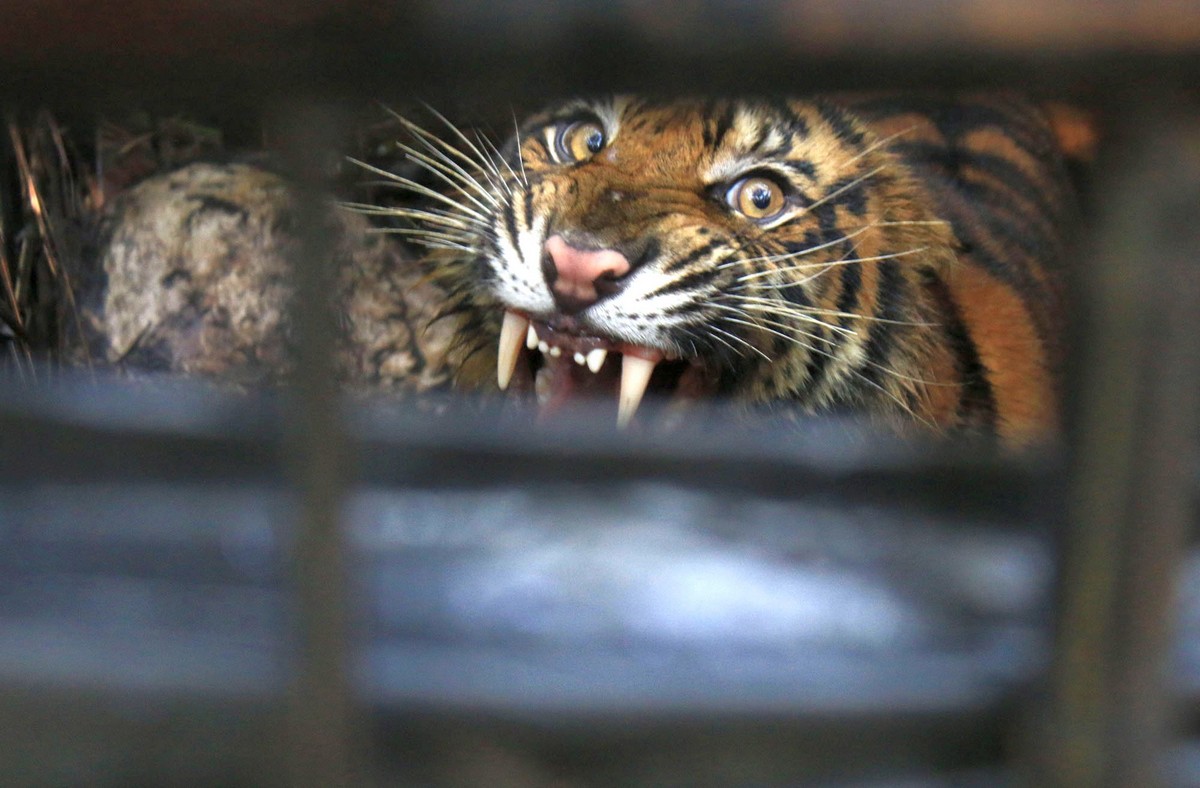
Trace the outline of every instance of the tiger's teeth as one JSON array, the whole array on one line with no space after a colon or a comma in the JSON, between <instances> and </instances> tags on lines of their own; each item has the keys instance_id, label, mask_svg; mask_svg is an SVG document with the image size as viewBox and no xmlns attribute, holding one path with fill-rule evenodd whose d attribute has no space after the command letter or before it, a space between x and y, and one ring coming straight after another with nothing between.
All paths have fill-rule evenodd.
<instances>
[{"instance_id":1,"label":"tiger's teeth","mask_svg":"<svg viewBox=\"0 0 1200 788\"><path fill-rule=\"evenodd\" d=\"M576 364L582 366L586 363L586 359L583 353L579 352L574 352L573 358Z\"/></svg>"},{"instance_id":2,"label":"tiger's teeth","mask_svg":"<svg viewBox=\"0 0 1200 788\"><path fill-rule=\"evenodd\" d=\"M622 368L618 406L617 427L622 428L628 425L638 408L650 380L651 375L656 365L656 361L625 353L622 360Z\"/></svg>"},{"instance_id":3,"label":"tiger's teeth","mask_svg":"<svg viewBox=\"0 0 1200 788\"><path fill-rule=\"evenodd\" d=\"M550 347L547 341L539 341L537 345L538 350L543 354L548 354Z\"/></svg>"},{"instance_id":4,"label":"tiger's teeth","mask_svg":"<svg viewBox=\"0 0 1200 788\"><path fill-rule=\"evenodd\" d=\"M522 337L530 327L529 319L511 311L506 311L503 318L498 349L497 380L500 389L505 390L512 378L519 355Z\"/></svg>"},{"instance_id":5,"label":"tiger's teeth","mask_svg":"<svg viewBox=\"0 0 1200 788\"><path fill-rule=\"evenodd\" d=\"M549 355L553 358L557 358L561 356L562 352L561 348L558 346L551 346L549 349Z\"/></svg>"},{"instance_id":6,"label":"tiger's teeth","mask_svg":"<svg viewBox=\"0 0 1200 788\"><path fill-rule=\"evenodd\" d=\"M598 373L603 366L607 356L607 350L600 348L595 348L586 355L586 363L589 369L593 373Z\"/></svg>"},{"instance_id":7,"label":"tiger's teeth","mask_svg":"<svg viewBox=\"0 0 1200 788\"><path fill-rule=\"evenodd\" d=\"M530 322L527 333L526 342L525 342L527 349L532 350L538 347L538 337L535 329Z\"/></svg>"}]
</instances>

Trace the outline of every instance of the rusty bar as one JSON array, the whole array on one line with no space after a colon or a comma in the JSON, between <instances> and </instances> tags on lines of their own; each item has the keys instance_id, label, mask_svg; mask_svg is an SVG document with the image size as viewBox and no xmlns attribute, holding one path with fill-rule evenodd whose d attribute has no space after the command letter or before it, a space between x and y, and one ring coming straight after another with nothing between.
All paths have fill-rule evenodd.
<instances>
[{"instance_id":1,"label":"rusty bar","mask_svg":"<svg viewBox=\"0 0 1200 788\"><path fill-rule=\"evenodd\" d=\"M1126 159L1099 192L1107 197L1095 224L1098 231L1079 272L1081 369L1059 625L1048 712L1040 721L1043 736L1034 784L1078 786L1152 786L1162 784L1162 760L1173 731L1168 672L1175 618L1175 591L1190 524L1193 450L1200 398L1200 338L1194 323L1200 311L1200 221L1200 116L1195 111L1161 114L1175 102L1163 99L1152 112L1132 113Z\"/></svg>"}]
</instances>

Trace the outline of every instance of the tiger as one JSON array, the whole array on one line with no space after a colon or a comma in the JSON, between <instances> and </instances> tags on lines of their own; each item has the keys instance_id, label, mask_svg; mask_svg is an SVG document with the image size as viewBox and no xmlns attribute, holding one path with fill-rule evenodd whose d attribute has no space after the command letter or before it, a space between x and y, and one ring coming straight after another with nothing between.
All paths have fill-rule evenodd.
<instances>
[{"instance_id":1,"label":"tiger","mask_svg":"<svg viewBox=\"0 0 1200 788\"><path fill-rule=\"evenodd\" d=\"M379 170L396 185L424 195L426 205L356 208L397 221L396 231L429 248L422 260L429 277L448 295L440 316L456 320L455 377L460 387L499 389L534 401L549 415L585 397L615 404L619 426L635 423L647 394L670 407L717 398L741 410L802 415L849 412L905 431L986 436L1019 447L1058 433L1066 327L1062 271L1077 213L1076 194L1054 124L1042 106L1014 95L657 99L629 96L565 100L525 119L502 148L450 125L439 135L399 115L412 140L400 146L440 189Z\"/></svg>"},{"instance_id":2,"label":"tiger","mask_svg":"<svg viewBox=\"0 0 1200 788\"><path fill-rule=\"evenodd\" d=\"M1012 95L860 95L660 99L622 95L561 101L516 123L507 143L459 127L433 110L437 132L396 113L395 152L408 159L407 169L352 158L355 169L396 190L340 202L327 222L338 275L330 282L341 331L337 370L351 387L422 395L447 389L533 403L540 418L575 412L577 404L611 411L623 430L678 423L717 401L738 412L798 419L821 414L851 415L907 434L980 436L1018 447L1057 437L1067 322L1062 279L1080 202L1062 126L1047 106ZM291 284L286 258L303 243L296 220L294 188L283 177L246 164L198 163L147 179L112 202L101 245L104 292L91 314L109 363L253 383L286 379L290 357L286 316Z\"/></svg>"}]
</instances>

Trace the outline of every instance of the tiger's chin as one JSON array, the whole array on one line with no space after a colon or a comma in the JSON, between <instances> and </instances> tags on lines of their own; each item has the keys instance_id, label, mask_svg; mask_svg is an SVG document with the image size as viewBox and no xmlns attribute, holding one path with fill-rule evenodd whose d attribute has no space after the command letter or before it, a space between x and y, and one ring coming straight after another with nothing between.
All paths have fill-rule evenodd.
<instances>
[{"instance_id":1,"label":"tiger's chin","mask_svg":"<svg viewBox=\"0 0 1200 788\"><path fill-rule=\"evenodd\" d=\"M632 423L647 393L665 403L667 414L679 413L716 392L718 379L700 358L683 358L658 348L632 344L587 333L569 316L537 319L513 310L506 310L502 323L497 358L497 385L511 397L536 402L539 418L552 416L577 403L615 403L616 425L623 429Z\"/></svg>"}]
</instances>

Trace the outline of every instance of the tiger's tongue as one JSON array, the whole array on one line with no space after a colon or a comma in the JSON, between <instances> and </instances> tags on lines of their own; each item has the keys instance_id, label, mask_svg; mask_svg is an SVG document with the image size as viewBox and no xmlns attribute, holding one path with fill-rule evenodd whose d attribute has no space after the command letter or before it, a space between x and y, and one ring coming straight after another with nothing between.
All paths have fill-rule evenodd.
<instances>
[{"instance_id":1,"label":"tiger's tongue","mask_svg":"<svg viewBox=\"0 0 1200 788\"><path fill-rule=\"evenodd\" d=\"M589 398L604 402L617 401L617 426L626 427L637 410L656 365L663 357L663 353L651 349L625 345L611 351L604 347L602 357L594 355L596 348L585 349L595 341L591 338L583 338L578 350L575 344L558 337L559 345L547 345L551 352L542 352L543 363L536 376L535 391L541 416L551 416L572 400Z\"/></svg>"},{"instance_id":2,"label":"tiger's tongue","mask_svg":"<svg viewBox=\"0 0 1200 788\"><path fill-rule=\"evenodd\" d=\"M573 399L584 397L599 399L612 399L619 385L618 364L614 362L605 363L599 372L595 373L575 362L571 354L564 353L557 358L543 353L543 362L535 377L535 391L540 413L544 415L552 415Z\"/></svg>"}]
</instances>

